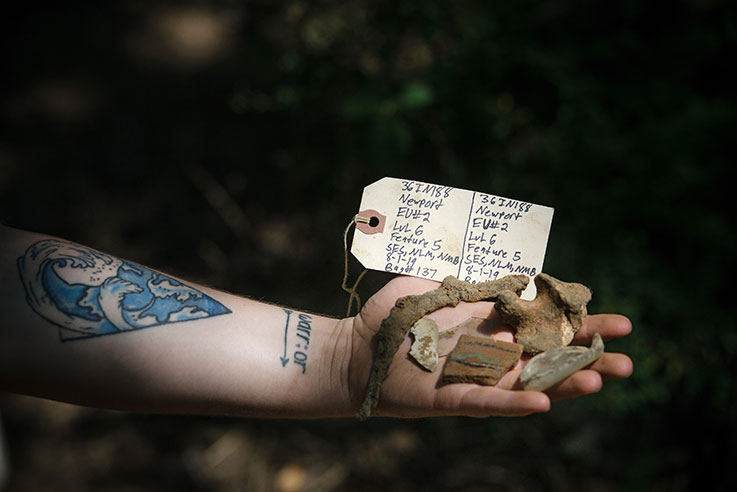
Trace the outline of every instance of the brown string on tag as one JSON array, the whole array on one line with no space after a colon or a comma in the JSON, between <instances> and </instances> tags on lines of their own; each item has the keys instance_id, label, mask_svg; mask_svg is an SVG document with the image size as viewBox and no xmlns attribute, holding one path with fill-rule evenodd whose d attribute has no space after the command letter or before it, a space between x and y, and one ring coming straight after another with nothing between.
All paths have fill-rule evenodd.
<instances>
[{"instance_id":1,"label":"brown string on tag","mask_svg":"<svg viewBox=\"0 0 737 492\"><path fill-rule=\"evenodd\" d=\"M348 255L347 236L350 229L352 227L359 223L370 223L370 218L360 216L356 214L345 229L343 240L344 244L344 275L342 285L342 289L350 294L346 315L346 318L350 316L352 306L355 298L355 300L357 307L357 312L360 312L361 306L360 298L356 290L359 283L368 270L365 269L362 271L351 288L347 287L348 273Z\"/></svg>"}]
</instances>

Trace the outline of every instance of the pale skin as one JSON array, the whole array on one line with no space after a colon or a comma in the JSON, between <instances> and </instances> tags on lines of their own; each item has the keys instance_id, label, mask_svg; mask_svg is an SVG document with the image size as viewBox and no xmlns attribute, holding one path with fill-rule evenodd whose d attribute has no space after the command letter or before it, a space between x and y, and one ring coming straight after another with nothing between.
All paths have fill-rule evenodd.
<instances>
[{"instance_id":1,"label":"pale skin","mask_svg":"<svg viewBox=\"0 0 737 492\"><path fill-rule=\"evenodd\" d=\"M0 308L6 315L0 329L0 390L97 407L130 411L294 418L353 417L363 400L373 357L371 340L398 297L422 293L440 285L436 282L410 277L396 277L368 300L357 316L337 319L253 300L166 276L206 295L227 309L220 314L84 338L61 341L60 328L31 307L18 271L17 260L47 236L0 226ZM433 374L422 369L407 356L410 344L409 337L395 355L374 416L404 417L462 415L479 417L496 416L519 416L548 411L553 401L581 396L599 391L604 381L627 377L632 373L632 361L625 354L605 353L598 361L544 392L522 391L518 379L524 360L494 387L465 384L439 385L442 362ZM632 330L628 318L614 314L590 315L572 343L589 344L594 333L600 333L605 341L625 336ZM442 309L432 314L442 331L472 317L494 318L493 303L483 302ZM500 324L496 337L511 340L511 332Z\"/></svg>"}]
</instances>

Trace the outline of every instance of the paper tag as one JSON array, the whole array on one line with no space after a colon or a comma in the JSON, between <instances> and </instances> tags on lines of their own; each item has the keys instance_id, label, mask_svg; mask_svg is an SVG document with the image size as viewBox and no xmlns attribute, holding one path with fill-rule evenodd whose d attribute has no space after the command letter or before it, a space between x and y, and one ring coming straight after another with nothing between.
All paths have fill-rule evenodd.
<instances>
[{"instance_id":1,"label":"paper tag","mask_svg":"<svg viewBox=\"0 0 737 492\"><path fill-rule=\"evenodd\" d=\"M367 186L364 191L358 216L368 219L368 223L358 223L350 252L368 269L379 270L442 281L448 274L472 283L491 280L513 274L523 274L533 277L541 272L554 210L548 207L488 194L421 182L387 177ZM526 299L535 298L535 286L531 281L521 296Z\"/></svg>"}]
</instances>

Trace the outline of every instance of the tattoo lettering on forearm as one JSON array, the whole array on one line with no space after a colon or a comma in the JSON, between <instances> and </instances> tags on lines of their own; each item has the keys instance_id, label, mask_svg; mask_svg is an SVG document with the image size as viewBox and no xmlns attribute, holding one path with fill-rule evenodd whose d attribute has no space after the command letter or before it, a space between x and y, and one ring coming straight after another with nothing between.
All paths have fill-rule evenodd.
<instances>
[{"instance_id":1,"label":"tattoo lettering on forearm","mask_svg":"<svg viewBox=\"0 0 737 492\"><path fill-rule=\"evenodd\" d=\"M293 348L292 357L293 363L301 367L301 372L303 375L306 371L308 356L308 352L310 340L312 317L304 313L297 314L296 338L291 345L288 341L288 332L292 310L282 308L286 315L284 331L284 337L283 352L280 358L282 367L286 367L290 359L287 356L288 346L291 352Z\"/></svg>"},{"instance_id":2,"label":"tattoo lettering on forearm","mask_svg":"<svg viewBox=\"0 0 737 492\"><path fill-rule=\"evenodd\" d=\"M307 352L309 347L312 317L301 312L298 316L299 321L297 327L297 336L300 340L296 345L296 349L294 353L294 362L302 367L302 374L306 371L307 360L308 358Z\"/></svg>"},{"instance_id":3,"label":"tattoo lettering on forearm","mask_svg":"<svg viewBox=\"0 0 737 492\"><path fill-rule=\"evenodd\" d=\"M231 313L228 308L202 292L172 278L139 265L128 262L70 242L53 239L37 241L18 260L18 268L26 293L27 302L37 314L59 327L60 340L67 341L112 334Z\"/></svg>"}]
</instances>

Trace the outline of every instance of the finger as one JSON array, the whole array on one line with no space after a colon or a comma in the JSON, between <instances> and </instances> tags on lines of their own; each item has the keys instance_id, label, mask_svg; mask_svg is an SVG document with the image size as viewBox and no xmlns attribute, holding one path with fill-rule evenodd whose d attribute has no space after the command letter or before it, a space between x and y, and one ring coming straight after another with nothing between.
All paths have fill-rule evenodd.
<instances>
[{"instance_id":1,"label":"finger","mask_svg":"<svg viewBox=\"0 0 737 492\"><path fill-rule=\"evenodd\" d=\"M601 375L596 370L581 370L545 391L553 401L557 401L574 398L589 394L596 393L601 389L603 384Z\"/></svg>"},{"instance_id":2,"label":"finger","mask_svg":"<svg viewBox=\"0 0 737 492\"><path fill-rule=\"evenodd\" d=\"M599 314L587 316L583 325L574 337L573 343L586 344L590 343L595 333L599 333L605 342L606 341L624 336L628 334L632 331L632 325L629 319L624 316L616 314Z\"/></svg>"},{"instance_id":3,"label":"finger","mask_svg":"<svg viewBox=\"0 0 737 492\"><path fill-rule=\"evenodd\" d=\"M476 417L503 416L522 416L534 413L548 411L550 407L550 398L542 392L524 391L508 391L496 388L479 386L474 384L455 384L442 387L437 391L434 408L437 415L462 415Z\"/></svg>"},{"instance_id":4,"label":"finger","mask_svg":"<svg viewBox=\"0 0 737 492\"><path fill-rule=\"evenodd\" d=\"M624 354L616 353L604 353L597 361L592 364L591 369L599 373L604 381L629 377L633 371L633 364L631 359Z\"/></svg>"}]
</instances>

